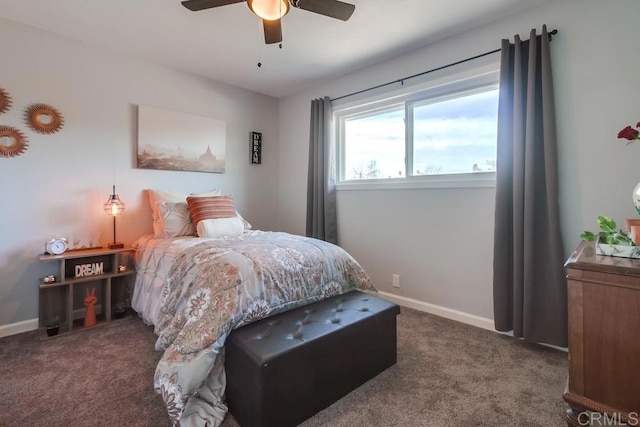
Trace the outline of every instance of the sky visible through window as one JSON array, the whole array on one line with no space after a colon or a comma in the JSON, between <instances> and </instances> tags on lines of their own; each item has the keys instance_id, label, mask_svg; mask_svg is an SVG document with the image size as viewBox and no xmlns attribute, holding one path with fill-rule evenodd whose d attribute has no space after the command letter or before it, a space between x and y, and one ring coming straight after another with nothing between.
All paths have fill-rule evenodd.
<instances>
[{"instance_id":1,"label":"sky visible through window","mask_svg":"<svg viewBox=\"0 0 640 427\"><path fill-rule=\"evenodd\" d=\"M498 89L487 91L434 103L416 104L413 109L414 121L414 136L413 147L414 161L412 175L421 175L463 173L486 171L495 171L497 123ZM405 146L404 107L400 106L395 109L364 117L357 117L345 120L345 179L364 179L404 177Z\"/></svg>"},{"instance_id":2,"label":"sky visible through window","mask_svg":"<svg viewBox=\"0 0 640 427\"><path fill-rule=\"evenodd\" d=\"M404 106L393 110L367 117L350 119L345 121L345 179L361 179L386 178L404 176L404 154L405 150L404 133Z\"/></svg>"}]
</instances>

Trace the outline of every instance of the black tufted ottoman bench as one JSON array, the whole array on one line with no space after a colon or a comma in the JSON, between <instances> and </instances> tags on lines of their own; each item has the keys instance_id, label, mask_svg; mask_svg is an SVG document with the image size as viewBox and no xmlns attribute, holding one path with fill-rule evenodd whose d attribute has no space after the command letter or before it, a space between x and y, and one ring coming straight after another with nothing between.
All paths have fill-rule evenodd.
<instances>
[{"instance_id":1,"label":"black tufted ottoman bench","mask_svg":"<svg viewBox=\"0 0 640 427\"><path fill-rule=\"evenodd\" d=\"M278 427L295 426L331 404L384 370L396 363L396 317L401 311L396 304L365 293L354 291L267 318L233 331L225 342L225 365L227 381L226 398L229 410L242 427Z\"/></svg>"}]
</instances>

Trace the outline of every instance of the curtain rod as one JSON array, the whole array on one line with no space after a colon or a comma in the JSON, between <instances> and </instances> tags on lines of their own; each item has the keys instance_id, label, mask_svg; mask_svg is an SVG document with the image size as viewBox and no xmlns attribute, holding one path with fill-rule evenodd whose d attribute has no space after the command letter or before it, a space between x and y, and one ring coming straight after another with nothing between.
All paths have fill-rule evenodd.
<instances>
[{"instance_id":1,"label":"curtain rod","mask_svg":"<svg viewBox=\"0 0 640 427\"><path fill-rule=\"evenodd\" d=\"M407 80L457 65L499 52L501 49L499 48L455 62L442 66L425 71L388 82L364 89L344 95L330 99L331 102L345 98L393 84L399 83L403 85L405 80ZM555 29L547 33L551 42L552 36L557 34L559 30Z\"/></svg>"}]
</instances>

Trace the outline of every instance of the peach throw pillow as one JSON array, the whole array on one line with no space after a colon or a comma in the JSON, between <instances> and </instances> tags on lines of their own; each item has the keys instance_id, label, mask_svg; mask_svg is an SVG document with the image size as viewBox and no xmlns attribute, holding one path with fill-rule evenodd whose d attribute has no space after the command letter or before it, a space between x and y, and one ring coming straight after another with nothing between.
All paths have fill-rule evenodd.
<instances>
[{"instance_id":1,"label":"peach throw pillow","mask_svg":"<svg viewBox=\"0 0 640 427\"><path fill-rule=\"evenodd\" d=\"M225 196L197 197L187 197L187 201L193 224L197 227L200 221L208 219L230 218L237 217L232 196Z\"/></svg>"}]
</instances>

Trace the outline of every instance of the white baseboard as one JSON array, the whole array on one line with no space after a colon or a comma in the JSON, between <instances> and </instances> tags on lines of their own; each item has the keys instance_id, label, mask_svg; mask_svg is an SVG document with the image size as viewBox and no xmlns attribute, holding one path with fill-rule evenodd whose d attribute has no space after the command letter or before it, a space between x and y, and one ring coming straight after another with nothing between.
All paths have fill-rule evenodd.
<instances>
[{"instance_id":1,"label":"white baseboard","mask_svg":"<svg viewBox=\"0 0 640 427\"><path fill-rule=\"evenodd\" d=\"M0 338L4 337L34 330L38 329L38 318L33 318L35 319L31 319L10 324L0 326Z\"/></svg>"},{"instance_id":2,"label":"white baseboard","mask_svg":"<svg viewBox=\"0 0 640 427\"><path fill-rule=\"evenodd\" d=\"M513 331L506 332L496 331L492 319L485 318L456 310L408 298L385 292L379 291L377 296L392 301L402 306L425 312L488 330L504 335L513 336ZM560 347L543 343L538 344L558 350L566 352L569 350L565 347Z\"/></svg>"},{"instance_id":3,"label":"white baseboard","mask_svg":"<svg viewBox=\"0 0 640 427\"><path fill-rule=\"evenodd\" d=\"M385 292L379 291L378 295L382 298L392 301L399 305L436 315L442 317L478 327L496 332L494 326L494 321L490 319L452 309L393 294Z\"/></svg>"},{"instance_id":4,"label":"white baseboard","mask_svg":"<svg viewBox=\"0 0 640 427\"><path fill-rule=\"evenodd\" d=\"M494 328L494 324L493 320L470 314L456 310L408 298L385 292L380 291L376 294L383 298L394 302L400 305L446 318L496 332ZM38 319L36 318L11 324L0 326L0 338L7 336L38 329ZM84 317L84 309L79 310L74 310L74 319L76 319ZM100 313L100 307L97 306L96 313Z\"/></svg>"},{"instance_id":5,"label":"white baseboard","mask_svg":"<svg viewBox=\"0 0 640 427\"><path fill-rule=\"evenodd\" d=\"M493 320L452 309L385 292L380 291L376 294L382 298L395 302L395 303L403 306L467 324L495 332L512 336L511 332L504 333L495 330ZM10 324L0 326L0 338L24 332L35 330L38 328L38 318L36 318ZM74 319L84 317L84 310L74 310ZM546 344L541 344L563 351L567 351L566 347L559 347Z\"/></svg>"},{"instance_id":6,"label":"white baseboard","mask_svg":"<svg viewBox=\"0 0 640 427\"><path fill-rule=\"evenodd\" d=\"M10 324L0 326L0 338L25 332L27 332L38 329L39 319L35 318ZM78 309L73 311L73 319L80 319L84 318L85 314L85 309ZM102 314L101 305L95 305L96 315Z\"/></svg>"}]
</instances>

